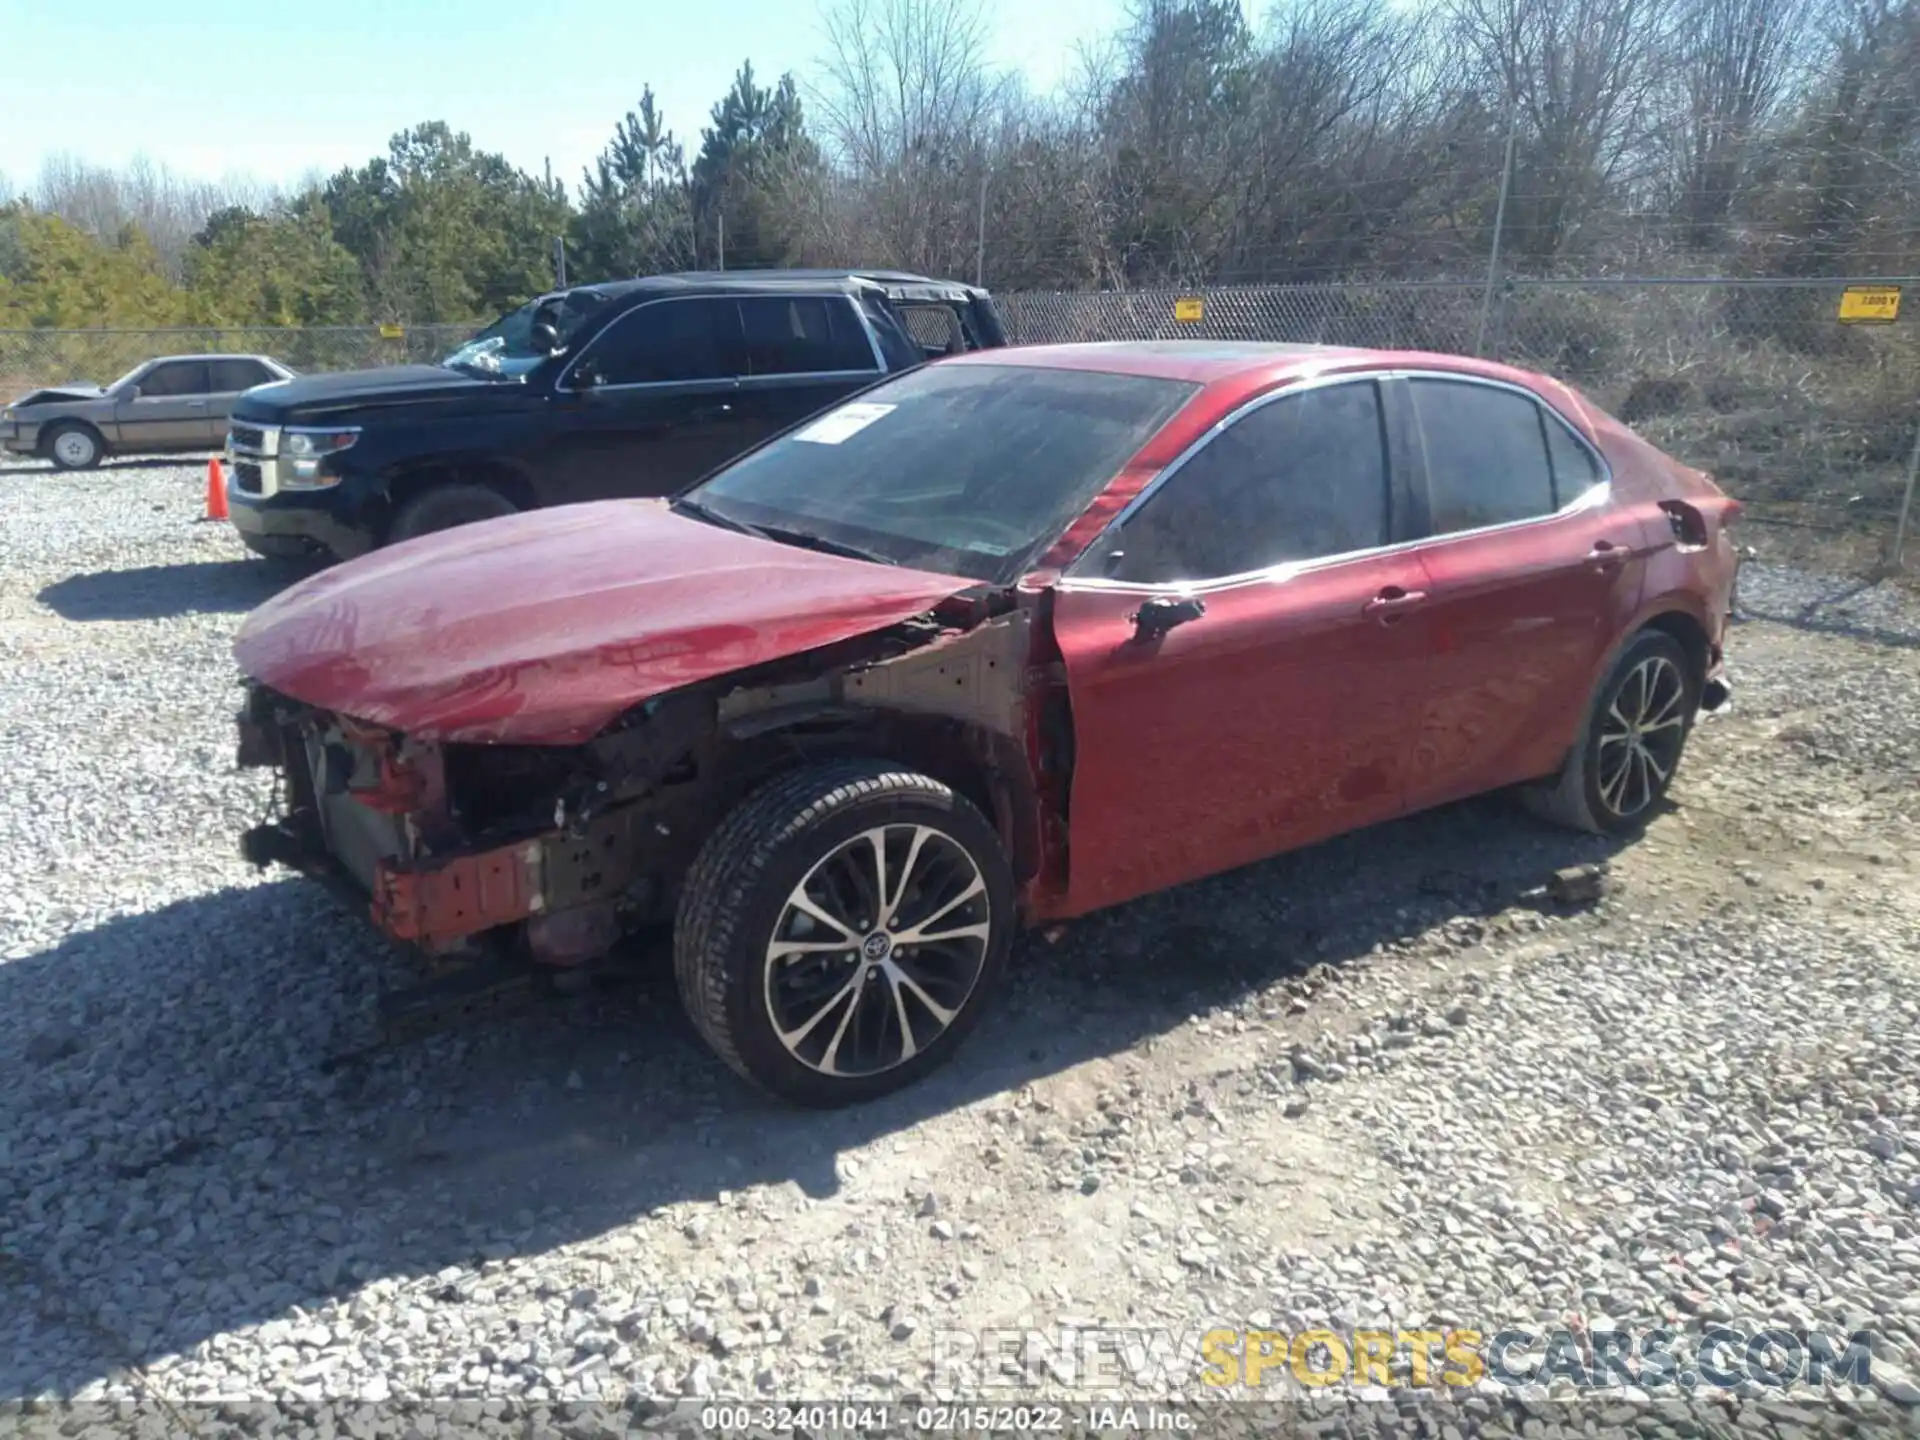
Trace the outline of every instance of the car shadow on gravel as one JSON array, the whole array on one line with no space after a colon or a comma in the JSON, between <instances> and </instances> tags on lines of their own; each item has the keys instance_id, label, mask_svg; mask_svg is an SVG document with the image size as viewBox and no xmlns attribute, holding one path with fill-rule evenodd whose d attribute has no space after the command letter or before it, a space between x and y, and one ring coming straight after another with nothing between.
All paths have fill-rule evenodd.
<instances>
[{"instance_id":1,"label":"car shadow on gravel","mask_svg":"<svg viewBox=\"0 0 1920 1440\"><path fill-rule=\"evenodd\" d=\"M843 1154L1085 1063L1109 1058L1320 964L1337 966L1450 921L1462 945L1520 904L1558 867L1607 857L1613 842L1544 828L1495 798L1411 818L1142 900L1023 945L1002 998L954 1061L918 1085L874 1104L828 1114L787 1110L740 1085L695 1039L664 976L467 1026L329 1070L327 1059L367 1043L378 989L408 978L399 956L309 882L287 879L208 894L77 933L56 948L0 965L0 1014L26 1018L31 1044L0 1059L0 1134L12 1135L11 1165L0 1167L0 1250L30 1267L37 1284L125 1337L131 1360L189 1351L218 1333L306 1309L373 1279L409 1279L592 1239L678 1202L714 1202L757 1185L789 1184L816 1198L837 1193ZM449 1301L476 1280L443 1279ZM1276 1084L1273 1123L1281 1126L1285 1085Z\"/></svg>"},{"instance_id":2,"label":"car shadow on gravel","mask_svg":"<svg viewBox=\"0 0 1920 1440\"><path fill-rule=\"evenodd\" d=\"M310 570L292 562L258 559L192 562L103 571L72 576L45 586L36 597L62 618L74 621L128 621L170 618L193 614L242 613L251 610Z\"/></svg>"}]
</instances>

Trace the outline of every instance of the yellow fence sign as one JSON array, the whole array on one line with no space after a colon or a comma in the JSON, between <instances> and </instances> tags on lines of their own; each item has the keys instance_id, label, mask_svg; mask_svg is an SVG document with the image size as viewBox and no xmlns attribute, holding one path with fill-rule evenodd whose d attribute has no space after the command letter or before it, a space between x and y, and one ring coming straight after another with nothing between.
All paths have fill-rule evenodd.
<instances>
[{"instance_id":1,"label":"yellow fence sign","mask_svg":"<svg viewBox=\"0 0 1920 1440\"><path fill-rule=\"evenodd\" d=\"M1839 303L1838 318L1843 323L1891 323L1898 318L1902 290L1897 286L1851 286L1844 290Z\"/></svg>"},{"instance_id":2,"label":"yellow fence sign","mask_svg":"<svg viewBox=\"0 0 1920 1440\"><path fill-rule=\"evenodd\" d=\"M1174 301L1174 320L1184 323L1196 323L1202 321L1204 314L1204 299L1200 297L1179 297Z\"/></svg>"},{"instance_id":3,"label":"yellow fence sign","mask_svg":"<svg viewBox=\"0 0 1920 1440\"><path fill-rule=\"evenodd\" d=\"M401 324L384 323L379 326L379 337L384 340L398 340L404 338L404 328Z\"/></svg>"}]
</instances>

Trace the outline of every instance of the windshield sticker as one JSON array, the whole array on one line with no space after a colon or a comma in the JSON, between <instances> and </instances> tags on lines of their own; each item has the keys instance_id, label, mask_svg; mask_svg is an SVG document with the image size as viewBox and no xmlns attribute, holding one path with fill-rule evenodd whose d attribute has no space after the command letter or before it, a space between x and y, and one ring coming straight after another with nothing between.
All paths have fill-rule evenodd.
<instances>
[{"instance_id":1,"label":"windshield sticker","mask_svg":"<svg viewBox=\"0 0 1920 1440\"><path fill-rule=\"evenodd\" d=\"M838 445L897 408L894 404L862 402L845 405L797 431L791 438L817 444Z\"/></svg>"}]
</instances>

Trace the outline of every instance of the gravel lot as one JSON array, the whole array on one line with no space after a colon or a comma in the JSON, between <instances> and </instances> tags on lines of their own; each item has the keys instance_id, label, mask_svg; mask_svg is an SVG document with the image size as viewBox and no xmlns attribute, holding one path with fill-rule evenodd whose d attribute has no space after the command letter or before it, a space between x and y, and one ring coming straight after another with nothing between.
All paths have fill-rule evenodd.
<instances>
[{"instance_id":1,"label":"gravel lot","mask_svg":"<svg viewBox=\"0 0 1920 1440\"><path fill-rule=\"evenodd\" d=\"M321 1061L368 1043L374 997L404 962L308 883L249 872L234 845L268 794L231 765L231 630L285 578L199 514L200 465L117 464L83 477L0 469L0 1396L465 1397L513 1402L623 1394L824 1397L933 1395L935 1332L946 1327L1391 1325L1403 1328L1764 1324L1876 1331L1876 1414L1920 1397L1920 611L1914 597L1756 563L1745 578L1733 709L1702 724L1669 813L1630 848L1544 829L1497 800L1454 807L1142 902L1027 946L1000 1008L952 1066L913 1091L849 1114L791 1114L749 1095L697 1043L663 980L440 1035L327 1072ZM1558 866L1605 861L1609 892L1598 904L1558 907L1532 893ZM1527 1415L1486 1401L1455 1418L1464 1430L1515 1425ZM1090 1388L1042 1365L1030 1384L1053 1393Z\"/></svg>"}]
</instances>

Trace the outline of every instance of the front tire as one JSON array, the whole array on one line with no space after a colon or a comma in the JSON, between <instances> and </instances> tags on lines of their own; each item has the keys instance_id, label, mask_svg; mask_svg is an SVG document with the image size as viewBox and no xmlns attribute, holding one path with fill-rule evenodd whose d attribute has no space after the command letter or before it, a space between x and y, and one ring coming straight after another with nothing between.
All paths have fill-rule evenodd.
<instances>
[{"instance_id":1,"label":"front tire","mask_svg":"<svg viewBox=\"0 0 1920 1440\"><path fill-rule=\"evenodd\" d=\"M454 483L436 486L405 501L395 514L387 536L389 543L397 543L441 530L516 513L518 508L505 496L485 484Z\"/></svg>"},{"instance_id":2,"label":"front tire","mask_svg":"<svg viewBox=\"0 0 1920 1440\"><path fill-rule=\"evenodd\" d=\"M1535 814L1554 823L1599 834L1617 835L1635 832L1650 820L1672 783L1698 711L1701 681L1682 645L1662 631L1646 630L1637 635L1619 656L1598 689L1575 746L1558 778L1520 791L1522 801Z\"/></svg>"},{"instance_id":3,"label":"front tire","mask_svg":"<svg viewBox=\"0 0 1920 1440\"><path fill-rule=\"evenodd\" d=\"M89 426L78 423L64 423L54 427L45 442L45 453L58 469L72 471L96 468L105 454L105 445L98 433Z\"/></svg>"},{"instance_id":4,"label":"front tire","mask_svg":"<svg viewBox=\"0 0 1920 1440\"><path fill-rule=\"evenodd\" d=\"M882 762L846 761L803 769L774 780L739 805L707 840L688 877L675 925L675 971L683 1003L701 1036L734 1072L781 1099L817 1109L869 1100L912 1083L944 1062L978 1020L1003 971L1015 921L1012 874L996 832L970 803L936 780Z\"/></svg>"}]
</instances>

